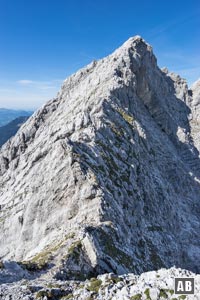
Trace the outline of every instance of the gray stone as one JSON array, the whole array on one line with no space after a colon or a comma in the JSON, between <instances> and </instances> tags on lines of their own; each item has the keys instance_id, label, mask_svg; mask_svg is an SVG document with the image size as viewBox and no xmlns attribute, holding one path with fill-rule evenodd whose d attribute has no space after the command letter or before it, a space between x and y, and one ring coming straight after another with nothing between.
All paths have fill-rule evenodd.
<instances>
[{"instance_id":1,"label":"gray stone","mask_svg":"<svg viewBox=\"0 0 200 300\"><path fill-rule=\"evenodd\" d=\"M40 108L0 150L0 243L0 257L4 260L22 261L33 277L39 274L45 278L78 279L108 272L123 274L129 272L139 274L146 271L175 266L199 272L200 234L200 180L199 137L199 92L198 83L193 89L193 94L189 91L185 80L167 70L162 71L158 67L151 47L139 36L130 39L108 57L90 64L65 80L57 97Z\"/></svg>"}]
</instances>

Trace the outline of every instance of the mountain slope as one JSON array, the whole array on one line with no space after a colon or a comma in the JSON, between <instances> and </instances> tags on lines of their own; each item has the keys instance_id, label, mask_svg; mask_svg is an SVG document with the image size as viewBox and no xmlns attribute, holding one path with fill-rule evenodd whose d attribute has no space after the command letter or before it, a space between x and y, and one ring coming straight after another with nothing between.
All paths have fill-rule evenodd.
<instances>
[{"instance_id":1,"label":"mountain slope","mask_svg":"<svg viewBox=\"0 0 200 300\"><path fill-rule=\"evenodd\" d=\"M190 119L192 111L190 105L192 98L185 81L178 76L158 68L151 47L139 36L130 39L111 55L86 67L70 77L65 81L57 97L50 101L34 114L21 128L15 137L3 146L0 152L0 201L1 207L0 238L3 242L0 251L0 256L5 259L24 260L35 267L50 266L58 279L83 274L111 272L124 273L129 271L137 273L174 265L199 272L200 243L199 239L200 229L199 213L200 209L200 191L199 186L200 168L199 153L193 142Z\"/></svg>"},{"instance_id":2,"label":"mountain slope","mask_svg":"<svg viewBox=\"0 0 200 300\"><path fill-rule=\"evenodd\" d=\"M10 138L15 135L17 131L18 131L20 127L28 118L29 117L23 116L22 116L15 119L9 123L1 127L0 128L0 146L1 146Z\"/></svg>"}]
</instances>

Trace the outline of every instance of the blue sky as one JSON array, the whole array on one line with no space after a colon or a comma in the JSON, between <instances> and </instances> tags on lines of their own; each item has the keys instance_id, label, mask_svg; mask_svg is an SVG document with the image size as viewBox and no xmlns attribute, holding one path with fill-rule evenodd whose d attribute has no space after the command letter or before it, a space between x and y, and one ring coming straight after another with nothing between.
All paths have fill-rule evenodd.
<instances>
[{"instance_id":1,"label":"blue sky","mask_svg":"<svg viewBox=\"0 0 200 300\"><path fill-rule=\"evenodd\" d=\"M91 0L28 0L0 0L0 107L34 109L56 95L63 80L72 73L92 60L101 58L109 54L131 36L140 35L152 45L160 67L167 66L169 70L175 71L188 80L189 85L200 77L200 0L194 0L189 1L183 0L154 1L116 0L103 0L99 1Z\"/></svg>"}]
</instances>

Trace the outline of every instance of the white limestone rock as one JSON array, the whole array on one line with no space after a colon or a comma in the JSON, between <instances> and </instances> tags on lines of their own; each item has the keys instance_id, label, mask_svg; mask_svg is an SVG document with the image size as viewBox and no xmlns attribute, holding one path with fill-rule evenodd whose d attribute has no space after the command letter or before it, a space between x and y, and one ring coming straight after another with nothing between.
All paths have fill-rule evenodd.
<instances>
[{"instance_id":1,"label":"white limestone rock","mask_svg":"<svg viewBox=\"0 0 200 300\"><path fill-rule=\"evenodd\" d=\"M27 268L34 268L44 276L66 279L112 272L119 274L130 272L139 274L145 271L175 266L199 272L199 256L195 255L200 250L200 201L200 166L198 142L199 123L195 121L200 107L195 104L195 110L190 108L191 103L198 103L195 87L194 100L188 90L186 82L177 75L158 68L152 49L141 37L137 36L130 39L108 57L90 64L65 80L57 97L46 104L33 115L21 128L14 138L7 142L0 150L0 257L4 260L22 261Z\"/></svg>"},{"instance_id":2,"label":"white limestone rock","mask_svg":"<svg viewBox=\"0 0 200 300\"><path fill-rule=\"evenodd\" d=\"M195 274L182 269L171 268L169 269L161 269L155 272L148 272L144 273L140 276L129 273L129 274L114 277L113 274L98 275L98 279L93 278L85 281L56 281L49 278L49 280L45 280L41 278L33 279L30 281L26 280L0 285L0 294L1 300L19 300L23 299L32 300L38 299L42 300L49 299L55 300L60 299L67 300L65 299L82 300L90 299L97 300L155 300L159 299L170 300L178 300L182 299L193 300L199 300L200 290L200 275ZM191 277L195 277L195 291L194 295L188 295L187 297L183 295L176 295L174 292L174 277Z\"/></svg>"}]
</instances>

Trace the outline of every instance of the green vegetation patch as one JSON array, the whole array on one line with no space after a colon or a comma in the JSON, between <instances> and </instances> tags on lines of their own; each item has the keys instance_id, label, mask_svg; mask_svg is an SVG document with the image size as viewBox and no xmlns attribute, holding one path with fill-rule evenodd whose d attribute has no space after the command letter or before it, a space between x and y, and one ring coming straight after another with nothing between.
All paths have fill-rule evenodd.
<instances>
[{"instance_id":1,"label":"green vegetation patch","mask_svg":"<svg viewBox=\"0 0 200 300\"><path fill-rule=\"evenodd\" d=\"M5 217L0 217L0 222L4 222L5 221Z\"/></svg>"},{"instance_id":2,"label":"green vegetation patch","mask_svg":"<svg viewBox=\"0 0 200 300\"><path fill-rule=\"evenodd\" d=\"M133 116L132 116L123 110L124 109L118 108L118 110L117 110L123 118L128 124L132 126L133 124L134 120Z\"/></svg>"},{"instance_id":3,"label":"green vegetation patch","mask_svg":"<svg viewBox=\"0 0 200 300\"><path fill-rule=\"evenodd\" d=\"M148 287L144 292L144 293L146 296L146 298L147 300L151 300L150 293L150 291Z\"/></svg>"},{"instance_id":4,"label":"green vegetation patch","mask_svg":"<svg viewBox=\"0 0 200 300\"><path fill-rule=\"evenodd\" d=\"M46 296L47 298L51 298L52 296L51 292L50 291L46 291L42 290L40 291L38 291L36 295L36 299L38 299L42 298Z\"/></svg>"},{"instance_id":5,"label":"green vegetation patch","mask_svg":"<svg viewBox=\"0 0 200 300\"><path fill-rule=\"evenodd\" d=\"M119 277L114 278L110 279L112 280L114 284L118 284L116 283L123 281L123 279Z\"/></svg>"},{"instance_id":6,"label":"green vegetation patch","mask_svg":"<svg viewBox=\"0 0 200 300\"><path fill-rule=\"evenodd\" d=\"M137 294L133 296L131 296L130 300L141 300L142 299L142 295L138 293L139 294Z\"/></svg>"},{"instance_id":7,"label":"green vegetation patch","mask_svg":"<svg viewBox=\"0 0 200 300\"><path fill-rule=\"evenodd\" d=\"M68 253L66 257L68 259L69 257L73 259L74 259L75 262L78 263L79 259L82 249L82 245L81 240L79 240L71 244L70 248L68 249Z\"/></svg>"},{"instance_id":8,"label":"green vegetation patch","mask_svg":"<svg viewBox=\"0 0 200 300\"><path fill-rule=\"evenodd\" d=\"M61 285L60 284L52 283L48 283L46 286L46 287L51 289L52 288L61 288Z\"/></svg>"},{"instance_id":9,"label":"green vegetation patch","mask_svg":"<svg viewBox=\"0 0 200 300\"><path fill-rule=\"evenodd\" d=\"M171 295L175 294L174 293L174 290L170 289L168 290Z\"/></svg>"},{"instance_id":10,"label":"green vegetation patch","mask_svg":"<svg viewBox=\"0 0 200 300\"><path fill-rule=\"evenodd\" d=\"M164 289L160 289L159 297L166 298L167 300L168 297L167 292L168 291Z\"/></svg>"},{"instance_id":11,"label":"green vegetation patch","mask_svg":"<svg viewBox=\"0 0 200 300\"><path fill-rule=\"evenodd\" d=\"M71 244L70 248L68 250L68 254L71 254L75 251L73 250L79 249L79 251L82 247L82 244L80 240L77 241Z\"/></svg>"},{"instance_id":12,"label":"green vegetation patch","mask_svg":"<svg viewBox=\"0 0 200 300\"><path fill-rule=\"evenodd\" d=\"M114 123L112 123L110 127L111 129L117 136L122 137L124 134L121 128L120 129L116 127Z\"/></svg>"},{"instance_id":13,"label":"green vegetation patch","mask_svg":"<svg viewBox=\"0 0 200 300\"><path fill-rule=\"evenodd\" d=\"M65 244L66 240L74 237L74 236L73 232L72 234L66 235L64 239L57 243L57 244L46 247L44 250L36 255L31 259L27 261L18 262L21 266L29 271L37 271L42 270L47 268L50 260L51 260L53 254L58 250Z\"/></svg>"},{"instance_id":14,"label":"green vegetation patch","mask_svg":"<svg viewBox=\"0 0 200 300\"><path fill-rule=\"evenodd\" d=\"M61 300L66 300L73 299L73 294L69 293L71 294L69 294L66 296L61 297Z\"/></svg>"},{"instance_id":15,"label":"green vegetation patch","mask_svg":"<svg viewBox=\"0 0 200 300\"><path fill-rule=\"evenodd\" d=\"M94 278L91 278L90 283L90 284L91 285L87 286L87 290L91 291L92 292L98 293L100 287L102 283L102 281L98 279Z\"/></svg>"}]
</instances>

